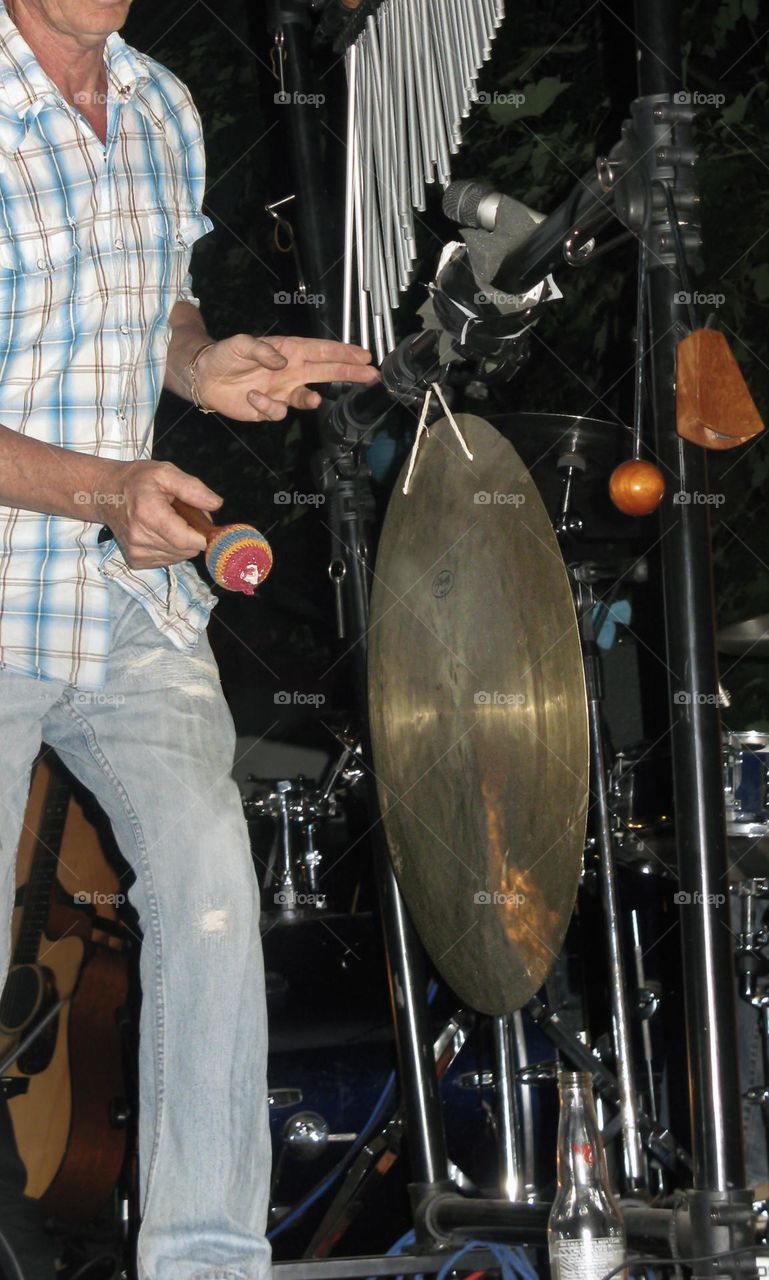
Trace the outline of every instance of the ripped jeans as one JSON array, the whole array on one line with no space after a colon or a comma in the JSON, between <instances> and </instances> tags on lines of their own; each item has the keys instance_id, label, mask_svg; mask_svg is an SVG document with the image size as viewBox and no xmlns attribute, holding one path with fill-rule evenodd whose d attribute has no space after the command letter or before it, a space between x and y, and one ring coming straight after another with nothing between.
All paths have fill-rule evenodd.
<instances>
[{"instance_id":1,"label":"ripped jeans","mask_svg":"<svg viewBox=\"0 0 769 1280\"><path fill-rule=\"evenodd\" d=\"M0 670L0 859L3 931L1 983L9 960L15 853L24 815L31 766L42 741L53 747L73 774L93 792L110 819L121 851L136 878L127 890L142 927L139 1140L141 1227L138 1243L139 1280L265 1280L270 1274L270 1248L265 1236L270 1164L266 1069L267 1029L258 889L239 792L229 775L235 747L234 727L205 634L194 652L180 652L158 631L141 605L112 584L112 643L107 684L101 693L86 693L64 684Z\"/></svg>"}]
</instances>

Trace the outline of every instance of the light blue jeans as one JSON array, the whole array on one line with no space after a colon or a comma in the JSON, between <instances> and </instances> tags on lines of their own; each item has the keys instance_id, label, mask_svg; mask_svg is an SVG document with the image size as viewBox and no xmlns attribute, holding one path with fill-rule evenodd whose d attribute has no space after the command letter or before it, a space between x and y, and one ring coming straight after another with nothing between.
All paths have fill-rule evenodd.
<instances>
[{"instance_id":1,"label":"light blue jeans","mask_svg":"<svg viewBox=\"0 0 769 1280\"><path fill-rule=\"evenodd\" d=\"M141 954L140 1097L139 1136L141 1226L138 1245L139 1280L263 1280L270 1275L270 1247L265 1238L270 1162L266 1073L267 1027L258 891L238 789L230 777L235 745L234 728L206 636L193 653L181 652L160 634L141 605L112 585L113 627L108 682L103 692L94 695L60 683L0 670L0 892L3 938L1 984L9 960L15 853L24 813L32 763L42 741L54 748L74 775L94 793L111 821L117 841L136 879L127 892L138 913L144 937Z\"/></svg>"}]
</instances>

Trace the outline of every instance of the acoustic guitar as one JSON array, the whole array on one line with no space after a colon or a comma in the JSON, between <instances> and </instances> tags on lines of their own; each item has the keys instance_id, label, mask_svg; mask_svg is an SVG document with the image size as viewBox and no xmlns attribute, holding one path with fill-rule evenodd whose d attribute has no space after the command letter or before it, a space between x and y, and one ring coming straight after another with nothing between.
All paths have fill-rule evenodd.
<instances>
[{"instance_id":1,"label":"acoustic guitar","mask_svg":"<svg viewBox=\"0 0 769 1280\"><path fill-rule=\"evenodd\" d=\"M90 886L114 875L106 863L94 828L84 820L61 768L49 755L37 765L25 826L37 831L30 857L20 855L16 881L27 875L17 893L11 965L0 1003L0 1063L6 1059L60 1000L61 1008L3 1075L18 1151L27 1171L26 1195L40 1200L45 1212L71 1222L89 1221L101 1210L117 1183L125 1157L123 1054L119 1017L128 993L127 961L119 945L119 930L111 920L99 942L99 911L89 901L111 896L94 893ZM59 878L65 868L71 873L76 864L76 891L65 894ZM34 826L34 808L43 792L41 820Z\"/></svg>"}]
</instances>

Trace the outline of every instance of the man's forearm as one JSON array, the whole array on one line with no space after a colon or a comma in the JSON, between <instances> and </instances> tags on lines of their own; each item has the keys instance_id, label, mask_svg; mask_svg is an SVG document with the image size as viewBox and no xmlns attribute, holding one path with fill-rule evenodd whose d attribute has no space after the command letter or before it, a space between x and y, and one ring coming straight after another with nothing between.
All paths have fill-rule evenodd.
<instances>
[{"instance_id":1,"label":"man's forearm","mask_svg":"<svg viewBox=\"0 0 769 1280\"><path fill-rule=\"evenodd\" d=\"M201 347L212 341L207 331L199 309L189 302L180 301L175 304L170 316L171 334L168 352L165 381L165 387L187 401L192 399L189 365Z\"/></svg>"},{"instance_id":2,"label":"man's forearm","mask_svg":"<svg viewBox=\"0 0 769 1280\"><path fill-rule=\"evenodd\" d=\"M0 426L0 505L101 523L109 523L109 512L122 494L121 473L128 464L104 459L51 445L22 435L4 426Z\"/></svg>"}]
</instances>

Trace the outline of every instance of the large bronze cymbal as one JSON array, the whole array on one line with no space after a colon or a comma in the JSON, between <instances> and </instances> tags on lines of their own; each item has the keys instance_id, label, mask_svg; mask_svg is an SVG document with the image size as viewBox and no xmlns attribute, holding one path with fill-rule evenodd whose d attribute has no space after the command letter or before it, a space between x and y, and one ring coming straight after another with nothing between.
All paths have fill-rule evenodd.
<instances>
[{"instance_id":1,"label":"large bronze cymbal","mask_svg":"<svg viewBox=\"0 0 769 1280\"><path fill-rule=\"evenodd\" d=\"M421 445L408 497L402 494L405 467L387 510L377 559L371 609L369 696L374 763L384 825L397 876L416 928L438 970L462 999L480 1011L498 1015L520 1008L544 981L560 948L574 905L584 844L588 786L588 742L585 687L575 613L563 560L538 491L512 446L482 418L462 414L456 419L474 458L467 461L446 419L433 426Z\"/></svg>"}]
</instances>

